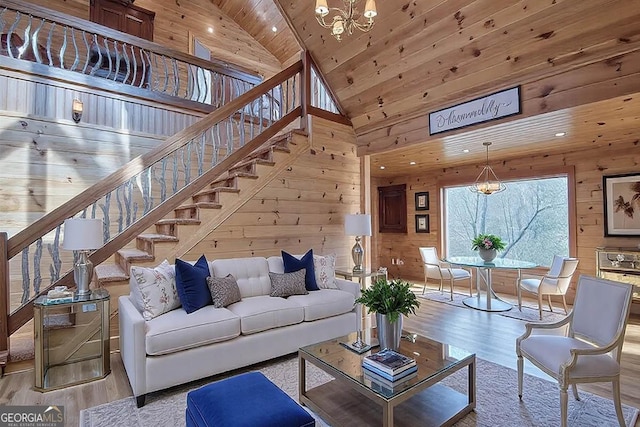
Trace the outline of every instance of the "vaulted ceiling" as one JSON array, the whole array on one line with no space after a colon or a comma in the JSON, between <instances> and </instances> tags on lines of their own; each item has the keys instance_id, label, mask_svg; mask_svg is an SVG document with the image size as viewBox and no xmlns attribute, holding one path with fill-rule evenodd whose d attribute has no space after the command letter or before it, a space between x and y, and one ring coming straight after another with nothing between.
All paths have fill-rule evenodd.
<instances>
[{"instance_id":1,"label":"vaulted ceiling","mask_svg":"<svg viewBox=\"0 0 640 427\"><path fill-rule=\"evenodd\" d=\"M305 48L309 50L354 126L359 154L372 154L373 163L392 162L404 167L409 156L431 168L476 162L484 158L483 141L493 140L492 152L496 157L515 155L523 151L580 149L603 140L612 141L627 140L637 134L640 108L634 94L640 91L640 0L402 0L377 0L378 13L373 30L367 34L358 31L339 42L317 23L314 13L315 0L246 0L246 3L275 1L291 24ZM521 85L522 115L433 136L428 135L428 113L517 85ZM557 132L568 132L561 145L553 135ZM328 0L329 6L343 6L340 0ZM387 166L385 174L392 174L395 168ZM470 155L461 156L464 149L470 149ZM213 0L224 5L226 0Z\"/></svg>"}]
</instances>

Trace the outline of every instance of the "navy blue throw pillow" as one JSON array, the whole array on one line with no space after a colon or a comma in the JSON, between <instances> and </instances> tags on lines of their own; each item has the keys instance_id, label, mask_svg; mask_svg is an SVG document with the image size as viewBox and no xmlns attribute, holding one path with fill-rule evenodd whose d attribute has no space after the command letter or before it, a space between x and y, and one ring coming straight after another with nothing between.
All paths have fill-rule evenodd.
<instances>
[{"instance_id":1,"label":"navy blue throw pillow","mask_svg":"<svg viewBox=\"0 0 640 427\"><path fill-rule=\"evenodd\" d=\"M306 269L305 280L305 286L307 291L315 291L320 290L316 282L314 264L312 248L300 259L298 259L292 255L282 250L282 255L284 266L284 272L289 273L298 271L302 269Z\"/></svg>"},{"instance_id":2,"label":"navy blue throw pillow","mask_svg":"<svg viewBox=\"0 0 640 427\"><path fill-rule=\"evenodd\" d=\"M191 313L207 305L212 304L212 298L207 284L206 279L210 274L208 264L203 254L194 265L176 258L175 266L176 278L176 286L179 298L185 311Z\"/></svg>"}]
</instances>

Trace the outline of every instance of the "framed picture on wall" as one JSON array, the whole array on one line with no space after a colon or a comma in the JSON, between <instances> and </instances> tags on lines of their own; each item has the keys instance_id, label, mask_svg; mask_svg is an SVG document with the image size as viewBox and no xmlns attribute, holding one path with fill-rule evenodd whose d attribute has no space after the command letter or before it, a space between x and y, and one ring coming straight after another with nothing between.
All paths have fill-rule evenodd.
<instances>
[{"instance_id":1,"label":"framed picture on wall","mask_svg":"<svg viewBox=\"0 0 640 427\"><path fill-rule=\"evenodd\" d=\"M604 223L605 227L604 232L605 236L623 236L635 237L640 236L640 173L607 176L603 176Z\"/></svg>"},{"instance_id":2,"label":"framed picture on wall","mask_svg":"<svg viewBox=\"0 0 640 427\"><path fill-rule=\"evenodd\" d=\"M427 214L423 215L415 215L415 227L416 233L428 233L430 232L429 221L429 216L430 215Z\"/></svg>"},{"instance_id":3,"label":"framed picture on wall","mask_svg":"<svg viewBox=\"0 0 640 427\"><path fill-rule=\"evenodd\" d=\"M427 192L418 192L416 193L415 194L415 209L418 210L429 210L429 193Z\"/></svg>"}]
</instances>

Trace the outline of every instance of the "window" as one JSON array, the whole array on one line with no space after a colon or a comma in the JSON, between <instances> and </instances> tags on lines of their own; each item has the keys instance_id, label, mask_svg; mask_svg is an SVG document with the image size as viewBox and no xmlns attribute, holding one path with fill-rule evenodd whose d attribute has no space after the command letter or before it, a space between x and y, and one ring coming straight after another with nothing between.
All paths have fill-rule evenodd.
<instances>
[{"instance_id":1,"label":"window","mask_svg":"<svg viewBox=\"0 0 640 427\"><path fill-rule=\"evenodd\" d=\"M569 180L566 175L546 178L520 180L508 182L506 191L488 196L472 193L467 186L448 187L443 189L443 212L445 233L445 244L447 256L476 256L475 252L471 249L471 239L478 234L494 234L500 236L508 245L497 256L531 261L543 266L549 266L554 254L569 256Z\"/></svg>"}]
</instances>

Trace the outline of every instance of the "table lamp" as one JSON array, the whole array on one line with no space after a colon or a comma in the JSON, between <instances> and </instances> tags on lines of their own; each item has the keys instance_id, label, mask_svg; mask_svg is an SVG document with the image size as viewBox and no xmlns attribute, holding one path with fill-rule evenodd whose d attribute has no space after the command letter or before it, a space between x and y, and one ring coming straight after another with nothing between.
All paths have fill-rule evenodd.
<instances>
[{"instance_id":1,"label":"table lamp","mask_svg":"<svg viewBox=\"0 0 640 427\"><path fill-rule=\"evenodd\" d=\"M74 280L77 286L76 296L78 300L85 300L89 299L91 293L89 285L93 276L93 264L88 258L88 251L102 247L103 243L102 227L103 222L99 219L71 218L64 221L64 232L63 249L68 250L78 251L78 255L77 259L74 263Z\"/></svg>"},{"instance_id":2,"label":"table lamp","mask_svg":"<svg viewBox=\"0 0 640 427\"><path fill-rule=\"evenodd\" d=\"M371 236L371 215L367 214L348 214L345 218L345 222L344 226L346 235L355 236L355 240L356 242L352 249L352 256L354 263L353 273L363 273L363 265L364 250L360 243L361 236Z\"/></svg>"}]
</instances>

